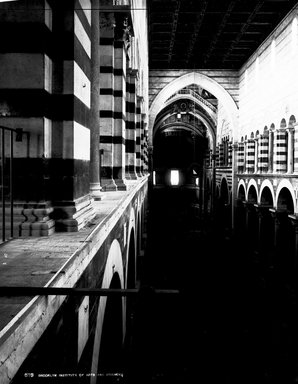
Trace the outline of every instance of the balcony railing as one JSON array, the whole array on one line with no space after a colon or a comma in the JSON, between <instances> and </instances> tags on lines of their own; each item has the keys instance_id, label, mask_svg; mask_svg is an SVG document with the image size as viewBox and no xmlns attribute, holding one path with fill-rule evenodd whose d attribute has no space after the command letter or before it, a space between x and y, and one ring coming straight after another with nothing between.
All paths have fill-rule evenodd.
<instances>
[{"instance_id":1,"label":"balcony railing","mask_svg":"<svg viewBox=\"0 0 298 384\"><path fill-rule=\"evenodd\" d=\"M113 0L113 6L129 6L130 4L130 0Z\"/></svg>"},{"instance_id":2,"label":"balcony railing","mask_svg":"<svg viewBox=\"0 0 298 384\"><path fill-rule=\"evenodd\" d=\"M0 150L0 191L1 195L0 208L0 228L3 242L14 236L14 227L13 223L14 209L14 201L13 178L14 143L16 141L22 141L23 130L19 128L13 129L8 127L0 126L0 143L1 141Z\"/></svg>"},{"instance_id":3,"label":"balcony railing","mask_svg":"<svg viewBox=\"0 0 298 384\"><path fill-rule=\"evenodd\" d=\"M210 109L215 113L217 112L217 108L212 104L205 99L196 92L190 89L181 89L170 97L167 101L171 100L173 98L178 94L189 94L195 98Z\"/></svg>"}]
</instances>

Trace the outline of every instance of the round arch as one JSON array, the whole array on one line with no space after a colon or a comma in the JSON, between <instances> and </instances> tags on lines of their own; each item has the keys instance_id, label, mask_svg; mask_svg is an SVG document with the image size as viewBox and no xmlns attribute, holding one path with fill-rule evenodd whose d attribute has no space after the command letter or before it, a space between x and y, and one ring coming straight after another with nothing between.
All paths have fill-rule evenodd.
<instances>
[{"instance_id":1,"label":"round arch","mask_svg":"<svg viewBox=\"0 0 298 384\"><path fill-rule=\"evenodd\" d=\"M248 184L246 192L246 200L249 201L248 197L249 195L250 189L253 188L255 189L256 197L256 203L258 200L258 189L257 182L253 179L251 179Z\"/></svg>"},{"instance_id":2,"label":"round arch","mask_svg":"<svg viewBox=\"0 0 298 384\"><path fill-rule=\"evenodd\" d=\"M208 135L209 135L211 144L210 146L215 152L216 145L215 140L215 136L216 126L212 119L209 117L204 116L203 114L198 112L199 113L193 114L195 113L190 112L190 114L203 123L207 129ZM152 128L152 134L151 138L153 143L154 138L157 133L162 125L163 119L157 124ZM169 117L172 115L169 113L164 117ZM181 123L177 124L177 123L174 124L179 125L184 125ZM195 127L191 129L195 131ZM166 125L170 125L170 122L169 124ZM183 124L186 125L188 124Z\"/></svg>"},{"instance_id":3,"label":"round arch","mask_svg":"<svg viewBox=\"0 0 298 384\"><path fill-rule=\"evenodd\" d=\"M274 189L272 183L268 180L264 180L261 185L259 194L259 198L258 203L261 203L261 199L263 192L264 189L267 188L270 190L272 197L273 203L275 206L275 196Z\"/></svg>"},{"instance_id":4,"label":"round arch","mask_svg":"<svg viewBox=\"0 0 298 384\"><path fill-rule=\"evenodd\" d=\"M277 207L279 196L282 189L284 188L288 189L289 192L292 198L294 210L295 214L297 211L296 200L294 188L293 187L289 180L283 179L279 184L277 188L276 194L275 207Z\"/></svg>"},{"instance_id":5,"label":"round arch","mask_svg":"<svg viewBox=\"0 0 298 384\"><path fill-rule=\"evenodd\" d=\"M122 290L124 287L124 280L123 265L121 248L119 243L115 238L110 247L105 267L103 279L101 288L109 289L114 276L116 273L119 277L120 283ZM91 377L91 384L96 384L100 349L100 347L102 336L102 332L105 312L107 300L107 297L101 296L99 300L97 315L96 326L94 341L93 351L92 356L92 366L91 371L95 373L95 377ZM122 313L124 306L124 297L122 300ZM124 317L122 314L122 318L124 321ZM124 323L123 326L124 329Z\"/></svg>"},{"instance_id":6,"label":"round arch","mask_svg":"<svg viewBox=\"0 0 298 384\"><path fill-rule=\"evenodd\" d=\"M220 198L224 204L229 204L230 200L230 196L228 184L226 177L222 177L221 179L220 186Z\"/></svg>"},{"instance_id":7,"label":"round arch","mask_svg":"<svg viewBox=\"0 0 298 384\"><path fill-rule=\"evenodd\" d=\"M182 99L186 99L191 101L196 104L199 105L206 114L208 116L209 116L214 123L215 125L217 122L217 114L199 100L193 96L192 95L184 94L183 95L179 94L164 103L164 108Z\"/></svg>"},{"instance_id":8,"label":"round arch","mask_svg":"<svg viewBox=\"0 0 298 384\"><path fill-rule=\"evenodd\" d=\"M239 184L238 182L237 193L237 197L239 197L239 191L242 186L244 190L244 196L246 199L246 188L245 184L243 180L240 180Z\"/></svg>"},{"instance_id":9,"label":"round arch","mask_svg":"<svg viewBox=\"0 0 298 384\"><path fill-rule=\"evenodd\" d=\"M127 249L127 254L126 275L126 285L125 283L126 288L131 289L135 288L136 278L136 243L135 238L136 238L134 229L131 229L130 234L128 238L129 239Z\"/></svg>"},{"instance_id":10,"label":"round arch","mask_svg":"<svg viewBox=\"0 0 298 384\"><path fill-rule=\"evenodd\" d=\"M198 72L191 72L174 80L165 86L156 96L151 105L149 112L149 120L148 133L149 145L152 145L152 136L155 120L157 115L164 107L169 97L181 89L195 83L195 84L199 84L218 99L222 104L226 110L230 119L232 127L233 137L237 133L238 117L238 108L232 97L221 85L211 78Z\"/></svg>"},{"instance_id":11,"label":"round arch","mask_svg":"<svg viewBox=\"0 0 298 384\"><path fill-rule=\"evenodd\" d=\"M133 208L131 208L130 212L129 225L128 223L127 241L126 259L125 263L126 267L125 280L127 283L128 273L128 268L127 268L129 261L129 251L130 245L129 243L131 239L131 234L133 230L134 236L133 235L134 243L134 248L136 251L136 238L135 234L137 233L136 228L136 223L135 212ZM136 263L136 260L133 261Z\"/></svg>"},{"instance_id":12,"label":"round arch","mask_svg":"<svg viewBox=\"0 0 298 384\"><path fill-rule=\"evenodd\" d=\"M294 115L291 115L289 119L289 121L288 126L292 128L293 128L296 123L296 119Z\"/></svg>"}]
</instances>

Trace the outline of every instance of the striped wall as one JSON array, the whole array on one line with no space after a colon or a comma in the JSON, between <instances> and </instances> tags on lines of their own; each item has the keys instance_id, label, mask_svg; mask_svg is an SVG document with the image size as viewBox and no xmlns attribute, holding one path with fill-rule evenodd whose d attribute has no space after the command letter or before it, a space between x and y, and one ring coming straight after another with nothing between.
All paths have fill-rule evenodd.
<instances>
[{"instance_id":1,"label":"striped wall","mask_svg":"<svg viewBox=\"0 0 298 384\"><path fill-rule=\"evenodd\" d=\"M137 112L136 85L138 76L138 72L135 70L129 70L129 73L127 77L127 86L126 113L126 140L125 144L126 156L126 177L130 179L137 179L136 170L136 124Z\"/></svg>"},{"instance_id":2,"label":"striped wall","mask_svg":"<svg viewBox=\"0 0 298 384\"><path fill-rule=\"evenodd\" d=\"M12 127L17 126L24 129L28 132L25 140L17 145L16 152L15 180L16 200L29 202L36 205L59 207L54 215L56 220L56 229L76 230L82 226L91 212L89 193L90 127L91 28L90 9L90 0L76 0L62 3L55 0L50 2L29 0L25 2L1 3L0 8L8 12L0 12L1 35L6 37L0 56L0 106L6 104L5 124ZM35 220L33 216L28 217L23 226L25 235L44 234L45 226L39 215ZM54 228L49 228L48 235ZM49 212L45 212L45 220Z\"/></svg>"},{"instance_id":3,"label":"striped wall","mask_svg":"<svg viewBox=\"0 0 298 384\"><path fill-rule=\"evenodd\" d=\"M246 143L246 172L251 173L253 173L255 168L255 140L253 139L248 139Z\"/></svg>"},{"instance_id":4,"label":"striped wall","mask_svg":"<svg viewBox=\"0 0 298 384\"><path fill-rule=\"evenodd\" d=\"M294 171L295 173L298 172L298 125L296 125L294 129Z\"/></svg>"},{"instance_id":5,"label":"striped wall","mask_svg":"<svg viewBox=\"0 0 298 384\"><path fill-rule=\"evenodd\" d=\"M273 158L274 159L273 166L273 172L276 173L282 173L287 171L287 134L285 130L276 130L274 133L274 137Z\"/></svg>"},{"instance_id":6,"label":"striped wall","mask_svg":"<svg viewBox=\"0 0 298 384\"><path fill-rule=\"evenodd\" d=\"M228 143L228 166L231 167L232 165L232 160L233 150L232 143L230 140Z\"/></svg>"},{"instance_id":7,"label":"striped wall","mask_svg":"<svg viewBox=\"0 0 298 384\"><path fill-rule=\"evenodd\" d=\"M103 152L101 166L101 183L104 190L116 190L116 185L113 179L113 167L114 159L113 146L114 124L114 32L113 28L103 27L100 30L100 103L99 107L100 111L100 147ZM106 25L107 18L111 24L114 19L112 14L106 15L101 15L101 21L102 25Z\"/></svg>"},{"instance_id":8,"label":"striped wall","mask_svg":"<svg viewBox=\"0 0 298 384\"><path fill-rule=\"evenodd\" d=\"M142 177L141 170L141 163L142 165L141 158L141 105L143 100L142 97L138 96L137 95L136 115L136 173L138 177Z\"/></svg>"},{"instance_id":9,"label":"striped wall","mask_svg":"<svg viewBox=\"0 0 298 384\"><path fill-rule=\"evenodd\" d=\"M243 172L244 170L244 158L245 146L243 142L242 142L238 144L237 155L237 171L239 172Z\"/></svg>"},{"instance_id":10,"label":"striped wall","mask_svg":"<svg viewBox=\"0 0 298 384\"><path fill-rule=\"evenodd\" d=\"M118 190L126 190L125 179L125 143L126 135L125 131L126 125L126 100L127 94L126 90L127 74L126 67L127 69L127 56L125 42L119 39L119 40L114 41L114 114L114 131L113 154L113 176Z\"/></svg>"},{"instance_id":11,"label":"striped wall","mask_svg":"<svg viewBox=\"0 0 298 384\"><path fill-rule=\"evenodd\" d=\"M216 147L216 167L219 167L220 165L220 148L218 144Z\"/></svg>"},{"instance_id":12,"label":"striped wall","mask_svg":"<svg viewBox=\"0 0 298 384\"><path fill-rule=\"evenodd\" d=\"M91 54L91 19L83 8L90 7L90 2L76 0L71 3L56 4L57 20L59 15L60 19L53 26L53 32L57 27L55 36L60 46L60 54L57 58L57 67L61 72L54 85L57 97L57 109L60 102L63 107L64 113L53 123L53 139L55 143L61 143L61 153L56 153L54 164L55 168L60 164L59 171L55 172L55 181L52 189L60 191L62 186L64 192L56 193L54 197L55 203L63 212L63 218L56 217L56 227L60 230L74 231L80 228L84 225L91 214L92 210L89 194L90 128Z\"/></svg>"},{"instance_id":13,"label":"striped wall","mask_svg":"<svg viewBox=\"0 0 298 384\"><path fill-rule=\"evenodd\" d=\"M259 145L258 164L258 170L261 172L266 172L268 171L269 163L269 138L268 131L267 133L260 136L259 141Z\"/></svg>"},{"instance_id":14,"label":"striped wall","mask_svg":"<svg viewBox=\"0 0 298 384\"><path fill-rule=\"evenodd\" d=\"M217 165L222 166L224 165L224 143L220 143L219 146L219 164Z\"/></svg>"}]
</instances>

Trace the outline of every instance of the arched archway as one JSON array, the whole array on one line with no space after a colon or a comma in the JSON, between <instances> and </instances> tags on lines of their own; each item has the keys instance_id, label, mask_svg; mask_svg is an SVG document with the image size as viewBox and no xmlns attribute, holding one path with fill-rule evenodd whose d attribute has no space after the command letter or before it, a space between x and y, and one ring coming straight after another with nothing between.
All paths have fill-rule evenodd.
<instances>
[{"instance_id":1,"label":"arched archway","mask_svg":"<svg viewBox=\"0 0 298 384\"><path fill-rule=\"evenodd\" d=\"M262 186L260 192L259 204L258 208L259 222L259 250L262 256L263 262L268 266L272 264L272 260L274 240L274 221L270 209L272 209L274 202L273 188L270 182L266 181Z\"/></svg>"},{"instance_id":2,"label":"arched archway","mask_svg":"<svg viewBox=\"0 0 298 384\"><path fill-rule=\"evenodd\" d=\"M246 197L245 188L243 181L242 180L240 185L238 185L237 197L235 213L235 226L236 240L239 240L239 244L243 241L245 234L245 225L246 221L245 210L245 205L244 205Z\"/></svg>"},{"instance_id":3,"label":"arched archway","mask_svg":"<svg viewBox=\"0 0 298 384\"><path fill-rule=\"evenodd\" d=\"M258 199L257 190L253 182L251 182L248 187L247 195L246 210L246 218L247 240L247 245L251 250L255 251L258 246L258 231L259 227L258 216L256 209L257 199Z\"/></svg>"},{"instance_id":4,"label":"arched archway","mask_svg":"<svg viewBox=\"0 0 298 384\"><path fill-rule=\"evenodd\" d=\"M129 290L135 288L136 284L136 255L135 240L135 236L134 229L132 229L130 233L129 240L128 249L128 253L127 274L127 279L126 286Z\"/></svg>"},{"instance_id":5,"label":"arched archway","mask_svg":"<svg viewBox=\"0 0 298 384\"><path fill-rule=\"evenodd\" d=\"M242 201L245 201L245 190L244 185L240 185L238 189L238 193L237 198Z\"/></svg>"},{"instance_id":6,"label":"arched archway","mask_svg":"<svg viewBox=\"0 0 298 384\"><path fill-rule=\"evenodd\" d=\"M102 333L99 357L98 371L104 374L112 372L121 372L123 368L123 326L123 314L122 299L120 295L107 297L107 299L103 322ZM112 289L121 289L121 281L118 273L116 271L113 275L109 288Z\"/></svg>"},{"instance_id":7,"label":"arched archway","mask_svg":"<svg viewBox=\"0 0 298 384\"><path fill-rule=\"evenodd\" d=\"M296 122L296 119L294 115L291 115L289 119L288 127L289 126L291 128L293 128Z\"/></svg>"},{"instance_id":8,"label":"arched archway","mask_svg":"<svg viewBox=\"0 0 298 384\"><path fill-rule=\"evenodd\" d=\"M292 268L295 264L295 233L292 225L288 215L294 213L294 202L291 190L285 186L284 186L279 189L277 195L275 217L275 237L276 259L276 265L280 268L281 272L288 276L288 274L292 272Z\"/></svg>"},{"instance_id":9,"label":"arched archway","mask_svg":"<svg viewBox=\"0 0 298 384\"><path fill-rule=\"evenodd\" d=\"M91 377L91 384L97 384L97 374L99 369L102 369L103 365L101 365L100 358L103 354L101 346L102 343L103 327L105 319L110 318L111 312L117 314L116 328L117 327L114 344L117 351L117 357L121 353L119 349L119 339L121 334L121 344L122 346L124 333L124 325L125 323L123 314L124 302L123 298L118 299L113 303L109 304L109 312L105 318L105 316L107 305L107 297L103 296L99 300L96 322L92 359L91 370L95 375ZM124 288L124 276L122 254L120 244L115 238L111 245L108 253L101 287L106 289L111 288ZM107 332L111 332L113 330L109 328ZM121 322L121 331L119 328ZM120 317L120 312L121 314L121 320Z\"/></svg>"},{"instance_id":10,"label":"arched archway","mask_svg":"<svg viewBox=\"0 0 298 384\"><path fill-rule=\"evenodd\" d=\"M272 192L268 186L265 186L262 190L260 197L260 203L261 205L265 205L269 207L273 207L274 198L272 194Z\"/></svg>"},{"instance_id":11,"label":"arched archway","mask_svg":"<svg viewBox=\"0 0 298 384\"><path fill-rule=\"evenodd\" d=\"M220 187L218 187L218 191L219 195L217 199L217 208L216 212L217 220L221 229L226 230L230 229L231 225L230 199L229 196L230 198L228 183L225 177L223 177L220 184Z\"/></svg>"},{"instance_id":12,"label":"arched archway","mask_svg":"<svg viewBox=\"0 0 298 384\"><path fill-rule=\"evenodd\" d=\"M229 204L229 191L228 184L226 178L224 178L221 180L220 191L220 197L221 201L224 205Z\"/></svg>"},{"instance_id":13,"label":"arched archway","mask_svg":"<svg viewBox=\"0 0 298 384\"><path fill-rule=\"evenodd\" d=\"M252 185L248 188L247 197L247 201L251 203L256 204L257 202L257 191L254 185Z\"/></svg>"},{"instance_id":14,"label":"arched archway","mask_svg":"<svg viewBox=\"0 0 298 384\"><path fill-rule=\"evenodd\" d=\"M231 96L221 85L211 78L198 72L192 72L179 77L174 80L162 89L152 102L149 113L149 126L148 133L149 145L152 145L152 134L155 121L157 115L164 107L169 97L181 89L192 84L198 84L216 97L221 102L227 113L230 119L232 130L232 134L235 140L238 138L234 136L237 134L238 118L238 108L235 102Z\"/></svg>"},{"instance_id":15,"label":"arched archway","mask_svg":"<svg viewBox=\"0 0 298 384\"><path fill-rule=\"evenodd\" d=\"M288 188L284 187L279 191L278 197L277 195L277 209L284 210L285 210L289 213L294 213L294 204L293 200L292 195Z\"/></svg>"}]
</instances>

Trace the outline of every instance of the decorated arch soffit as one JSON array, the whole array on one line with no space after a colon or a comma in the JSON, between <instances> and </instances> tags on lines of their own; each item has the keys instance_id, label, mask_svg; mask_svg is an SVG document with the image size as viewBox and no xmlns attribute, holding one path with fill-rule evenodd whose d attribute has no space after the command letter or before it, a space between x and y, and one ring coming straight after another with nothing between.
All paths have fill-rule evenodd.
<instances>
[{"instance_id":1,"label":"decorated arch soffit","mask_svg":"<svg viewBox=\"0 0 298 384\"><path fill-rule=\"evenodd\" d=\"M211 78L198 72L191 72L174 80L165 86L156 96L151 105L149 113L149 122L148 133L149 145L152 145L153 139L153 129L157 115L161 111L165 108L170 97L182 89L193 84L197 84L216 97L223 106L226 111L232 130L232 134L237 140L238 114L238 108L232 97L221 85Z\"/></svg>"},{"instance_id":2,"label":"decorated arch soffit","mask_svg":"<svg viewBox=\"0 0 298 384\"><path fill-rule=\"evenodd\" d=\"M196 134L204 136L206 134L210 141L210 146L212 149L215 142L215 136L216 124L215 113L212 115L201 106L196 103L193 99L187 97L179 98L174 99L170 103L166 103L165 109L161 110L157 117L153 128L152 139L154 138L157 132L160 132L175 126L175 129L180 129L189 130ZM184 113L186 118L188 117L189 122L184 119L172 121L178 112ZM181 106L185 105L185 111Z\"/></svg>"}]
</instances>

